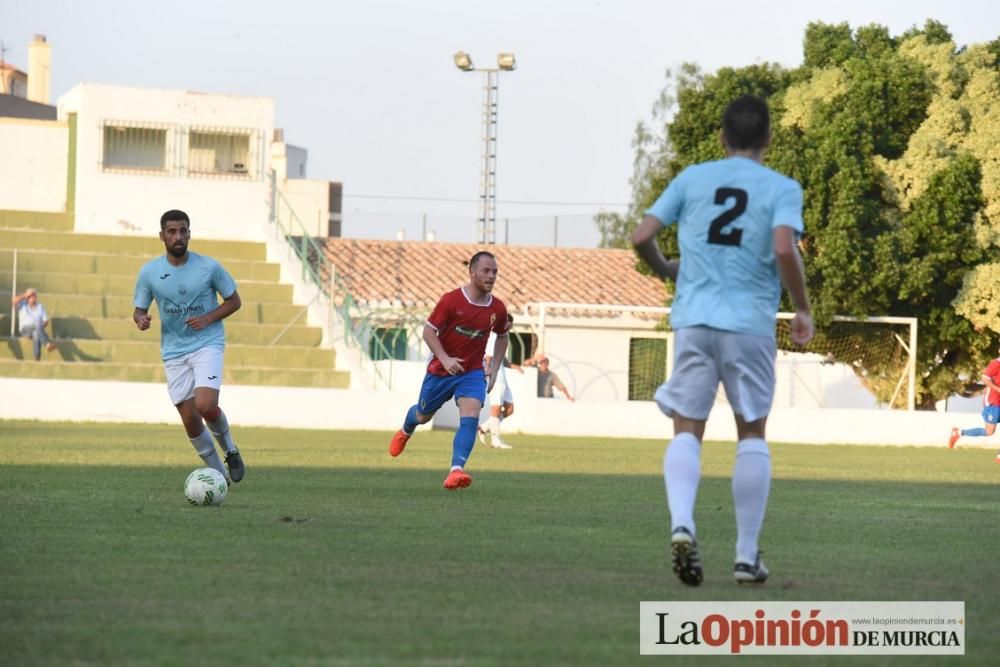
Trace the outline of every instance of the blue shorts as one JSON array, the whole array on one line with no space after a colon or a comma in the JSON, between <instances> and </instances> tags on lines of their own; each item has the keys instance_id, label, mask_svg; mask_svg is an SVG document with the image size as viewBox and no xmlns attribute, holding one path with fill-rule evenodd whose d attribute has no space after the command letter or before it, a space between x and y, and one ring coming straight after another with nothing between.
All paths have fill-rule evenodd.
<instances>
[{"instance_id":1,"label":"blue shorts","mask_svg":"<svg viewBox=\"0 0 1000 667\"><path fill-rule=\"evenodd\" d=\"M456 400L463 397L474 398L484 405L486 394L486 382L484 372L481 368L454 376L441 376L427 373L422 385L418 401L418 411L424 415L432 415L447 401L454 396Z\"/></svg>"},{"instance_id":2,"label":"blue shorts","mask_svg":"<svg viewBox=\"0 0 1000 667\"><path fill-rule=\"evenodd\" d=\"M988 424L997 424L1000 420L1000 406L988 405L982 409L982 417L984 422Z\"/></svg>"}]
</instances>

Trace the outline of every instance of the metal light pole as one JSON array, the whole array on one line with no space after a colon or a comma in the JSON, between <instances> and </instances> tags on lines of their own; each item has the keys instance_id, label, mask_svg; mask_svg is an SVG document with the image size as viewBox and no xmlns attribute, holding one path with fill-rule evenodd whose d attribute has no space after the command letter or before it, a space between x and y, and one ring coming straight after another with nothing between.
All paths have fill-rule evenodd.
<instances>
[{"instance_id":1,"label":"metal light pole","mask_svg":"<svg viewBox=\"0 0 1000 667\"><path fill-rule=\"evenodd\" d=\"M501 71L513 71L516 65L514 53L498 53L496 68L478 68L474 67L470 56L462 50L453 55L455 65L461 70L467 72L484 72L482 127L482 147L479 216L479 239L481 243L496 244L496 188L497 120L499 75Z\"/></svg>"}]
</instances>

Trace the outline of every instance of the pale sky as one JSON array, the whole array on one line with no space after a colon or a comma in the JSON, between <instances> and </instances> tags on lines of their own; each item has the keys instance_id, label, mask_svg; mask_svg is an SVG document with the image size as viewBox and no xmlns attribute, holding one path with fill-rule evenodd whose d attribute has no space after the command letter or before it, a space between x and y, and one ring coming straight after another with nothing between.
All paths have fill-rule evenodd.
<instances>
[{"instance_id":1,"label":"pale sky","mask_svg":"<svg viewBox=\"0 0 1000 667\"><path fill-rule=\"evenodd\" d=\"M479 185L482 74L461 72L451 63L454 51L467 50L478 66L494 66L499 51L515 53L518 70L500 75L497 194L499 218L510 217L512 229L552 236L551 216L559 216L559 245L594 246L599 238L590 217L599 210L623 210L629 199L633 130L638 121L646 118L664 83L664 71L690 60L706 70L771 61L792 67L800 63L804 28L811 21L885 24L894 35L933 17L948 26L959 45L988 41L1000 35L1000 3L990 0L691 1L655 0L233 0L176 0L169 2L110 0L0 0L0 33L8 61L26 71L28 44L36 33L46 35L52 47L52 101L81 81L87 82L272 97L276 103L277 125L284 128L286 141L309 150L308 177L344 183L345 235L388 238L393 229L406 228L407 238L418 238L423 212L441 240L473 240ZM443 228L465 223L468 218L469 238L450 238Z\"/></svg>"}]
</instances>

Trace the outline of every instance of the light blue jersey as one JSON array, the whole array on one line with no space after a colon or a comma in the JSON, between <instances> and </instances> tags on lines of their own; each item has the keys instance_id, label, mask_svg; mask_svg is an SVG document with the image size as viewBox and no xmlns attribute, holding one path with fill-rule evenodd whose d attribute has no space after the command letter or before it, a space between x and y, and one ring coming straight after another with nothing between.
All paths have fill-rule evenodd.
<instances>
[{"instance_id":1,"label":"light blue jersey","mask_svg":"<svg viewBox=\"0 0 1000 667\"><path fill-rule=\"evenodd\" d=\"M732 332L772 337L775 333L775 319L781 295L781 282L773 250L773 229L780 226L790 227L798 234L803 232L801 186L795 181L748 158L733 157L688 167L681 172L646 213L667 225L677 222L681 259L675 297L671 312L671 324L674 329L697 326L705 326Z\"/></svg>"},{"instance_id":2,"label":"light blue jersey","mask_svg":"<svg viewBox=\"0 0 1000 667\"><path fill-rule=\"evenodd\" d=\"M238 289L235 281L215 259L189 251L187 261L180 267L171 265L164 254L146 263L140 270L135 288L134 307L148 309L155 298L157 304L161 325L161 357L165 360L176 358L209 346L224 348L225 340L223 322L219 320L200 330L193 329L185 323L190 318L203 316L218 307L217 293L226 299Z\"/></svg>"}]
</instances>

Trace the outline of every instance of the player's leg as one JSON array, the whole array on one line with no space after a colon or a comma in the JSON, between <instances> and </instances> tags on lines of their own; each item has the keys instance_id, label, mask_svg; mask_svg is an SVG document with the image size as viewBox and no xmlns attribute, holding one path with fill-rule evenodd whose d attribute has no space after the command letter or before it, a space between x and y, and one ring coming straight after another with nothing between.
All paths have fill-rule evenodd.
<instances>
[{"instance_id":1,"label":"player's leg","mask_svg":"<svg viewBox=\"0 0 1000 667\"><path fill-rule=\"evenodd\" d=\"M491 438L491 444L493 448L502 449L510 449L510 446L503 442L500 433L500 426L502 410L502 405L498 404L490 406L490 416L487 422Z\"/></svg>"},{"instance_id":2,"label":"player's leg","mask_svg":"<svg viewBox=\"0 0 1000 667\"><path fill-rule=\"evenodd\" d=\"M991 436L995 433L997 424L1000 419L1000 406L986 405L982 411L983 427L978 427L959 430L958 428L952 428L948 443L949 448L954 448L961 437L987 437Z\"/></svg>"},{"instance_id":3,"label":"player's leg","mask_svg":"<svg viewBox=\"0 0 1000 667\"><path fill-rule=\"evenodd\" d=\"M712 330L704 327L680 328L675 335L674 371L669 380L657 390L654 398L661 410L673 419L674 435L665 451L663 464L666 493L671 525L671 555L674 572L684 584L694 586L701 583L703 574L696 538L694 511L700 479L700 453L705 424L715 399L719 379L712 352Z\"/></svg>"},{"instance_id":4,"label":"player's leg","mask_svg":"<svg viewBox=\"0 0 1000 667\"><path fill-rule=\"evenodd\" d=\"M492 419L494 416L494 408L499 405L499 395L497 387L499 383L499 379L494 384L493 390L487 394L489 408L486 412L486 417L477 426L477 436L479 443L485 446L487 443L487 436L491 436L492 430Z\"/></svg>"},{"instance_id":5,"label":"player's leg","mask_svg":"<svg viewBox=\"0 0 1000 667\"><path fill-rule=\"evenodd\" d=\"M42 335L43 333L42 328L36 325L32 325L30 328L30 334L32 341L32 345L33 355L36 361L39 361L41 356L42 340Z\"/></svg>"},{"instance_id":6,"label":"player's leg","mask_svg":"<svg viewBox=\"0 0 1000 667\"><path fill-rule=\"evenodd\" d=\"M771 462L769 448L765 438L766 422L774 396L776 344L772 338L730 333L720 335L719 353L722 381L736 421L738 440L732 478L732 490L737 528L734 575L738 582L761 583L767 579L768 571L760 560L758 542L766 512L771 480Z\"/></svg>"},{"instance_id":7,"label":"player's leg","mask_svg":"<svg viewBox=\"0 0 1000 667\"><path fill-rule=\"evenodd\" d=\"M245 476L245 465L240 452L233 438L229 422L219 403L223 372L224 353L222 348L208 347L197 351L191 355L191 361L194 371L194 388L195 408L204 419L209 429L225 454L225 460L231 481L238 484Z\"/></svg>"},{"instance_id":8,"label":"player's leg","mask_svg":"<svg viewBox=\"0 0 1000 667\"><path fill-rule=\"evenodd\" d=\"M206 466L213 468L229 480L229 475L227 469L219 455L210 431L205 425L202 417L195 405L195 399L192 397L175 405L180 415L187 434L195 450Z\"/></svg>"},{"instance_id":9,"label":"player's leg","mask_svg":"<svg viewBox=\"0 0 1000 667\"><path fill-rule=\"evenodd\" d=\"M194 369L190 361L190 354L182 357L165 361L164 365L168 394L179 413L187 435L195 450L206 465L227 476L227 471L218 454L212 437L195 405L195 378Z\"/></svg>"},{"instance_id":10,"label":"player's leg","mask_svg":"<svg viewBox=\"0 0 1000 667\"><path fill-rule=\"evenodd\" d=\"M486 397L484 375L482 370L478 368L455 378L454 393L459 412L459 426L453 439L453 453L449 473L444 482L444 488L451 490L467 487L473 480L464 470L476 441L476 430L479 415Z\"/></svg>"},{"instance_id":11,"label":"player's leg","mask_svg":"<svg viewBox=\"0 0 1000 667\"><path fill-rule=\"evenodd\" d=\"M390 442L389 450L390 456L397 457L402 453L418 425L427 423L446 400L450 398L448 378L427 373L422 384L417 403L410 407L407 412L401 429L396 432Z\"/></svg>"}]
</instances>

